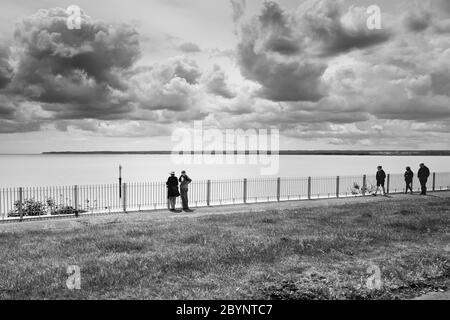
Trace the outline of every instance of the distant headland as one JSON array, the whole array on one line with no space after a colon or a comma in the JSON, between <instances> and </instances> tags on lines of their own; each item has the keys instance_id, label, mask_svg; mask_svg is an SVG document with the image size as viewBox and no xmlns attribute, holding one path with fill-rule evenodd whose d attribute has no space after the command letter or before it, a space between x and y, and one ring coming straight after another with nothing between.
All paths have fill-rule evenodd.
<instances>
[{"instance_id":1,"label":"distant headland","mask_svg":"<svg viewBox=\"0 0 450 320\"><path fill-rule=\"evenodd\" d=\"M450 150L281 150L277 153L280 155L323 155L362 156L450 156ZM126 155L159 155L182 154L227 154L227 151L178 151L180 152L172 151L52 151L50 152L43 152L44 155ZM230 154L270 154L275 153L270 151L235 151Z\"/></svg>"}]
</instances>

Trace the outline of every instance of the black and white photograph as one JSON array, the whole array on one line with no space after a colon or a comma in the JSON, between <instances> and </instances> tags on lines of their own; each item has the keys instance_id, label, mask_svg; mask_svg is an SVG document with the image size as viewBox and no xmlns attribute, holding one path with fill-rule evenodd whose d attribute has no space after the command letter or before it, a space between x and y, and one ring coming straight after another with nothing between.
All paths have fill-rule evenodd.
<instances>
[{"instance_id":1,"label":"black and white photograph","mask_svg":"<svg viewBox=\"0 0 450 320\"><path fill-rule=\"evenodd\" d=\"M181 319L250 316L267 319L282 311L282 302L294 309L307 301L392 300L450 300L450 0L0 0L0 300L124 300L169 301L161 316Z\"/></svg>"}]
</instances>

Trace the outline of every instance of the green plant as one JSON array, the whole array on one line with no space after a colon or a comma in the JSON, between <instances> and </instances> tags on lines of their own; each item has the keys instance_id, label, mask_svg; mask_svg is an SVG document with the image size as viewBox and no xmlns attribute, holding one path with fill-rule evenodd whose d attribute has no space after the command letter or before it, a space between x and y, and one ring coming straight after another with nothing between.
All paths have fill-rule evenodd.
<instances>
[{"instance_id":1,"label":"green plant","mask_svg":"<svg viewBox=\"0 0 450 320\"><path fill-rule=\"evenodd\" d=\"M49 213L52 215L66 215L75 214L77 217L79 213L87 212L83 210L78 210L70 206L64 205L57 205L53 199L48 199L45 203L31 199L27 199L21 204L19 200L14 203L14 210L8 213L8 217L19 217L22 210L22 216L37 216L46 215Z\"/></svg>"},{"instance_id":2,"label":"green plant","mask_svg":"<svg viewBox=\"0 0 450 320\"><path fill-rule=\"evenodd\" d=\"M14 210L8 214L8 216L13 217L21 216L20 215L20 208L22 211L22 215L25 216L37 216L44 215L47 213L47 209L46 205L39 201L36 201L32 199L28 199L24 201L22 205L21 205L20 201L16 201L14 204Z\"/></svg>"},{"instance_id":3,"label":"green plant","mask_svg":"<svg viewBox=\"0 0 450 320\"><path fill-rule=\"evenodd\" d=\"M372 184L364 186L360 186L357 182L354 182L350 192L351 192L352 195L372 194L371 193L375 192L376 188L376 186Z\"/></svg>"}]
</instances>

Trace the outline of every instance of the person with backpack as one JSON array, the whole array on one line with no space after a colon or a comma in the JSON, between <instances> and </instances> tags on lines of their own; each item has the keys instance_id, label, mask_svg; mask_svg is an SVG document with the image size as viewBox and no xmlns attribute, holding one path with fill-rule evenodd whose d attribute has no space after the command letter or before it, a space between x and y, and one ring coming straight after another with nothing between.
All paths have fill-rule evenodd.
<instances>
[{"instance_id":1,"label":"person with backpack","mask_svg":"<svg viewBox=\"0 0 450 320\"><path fill-rule=\"evenodd\" d=\"M407 168L406 166L406 170L404 174L404 177L406 185L405 194L409 193L408 192L409 189L411 194L413 194L412 184L413 180L413 178L414 174L409 166Z\"/></svg>"}]
</instances>

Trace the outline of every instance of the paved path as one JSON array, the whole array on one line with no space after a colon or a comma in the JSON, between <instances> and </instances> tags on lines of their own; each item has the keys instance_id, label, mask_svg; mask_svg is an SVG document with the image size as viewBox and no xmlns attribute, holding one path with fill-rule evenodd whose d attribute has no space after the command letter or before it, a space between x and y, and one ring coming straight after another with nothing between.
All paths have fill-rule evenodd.
<instances>
[{"instance_id":1,"label":"paved path","mask_svg":"<svg viewBox=\"0 0 450 320\"><path fill-rule=\"evenodd\" d=\"M450 191L430 193L427 197L416 195L409 195L399 194L386 197L382 196L353 197L334 199L325 199L258 203L216 206L195 208L194 211L189 213L181 212L174 213L167 210L159 210L124 213L114 213L103 215L88 215L77 218L72 218L54 219L38 221L19 222L0 224L0 233L3 232L37 230L58 230L82 228L87 226L100 225L107 225L112 223L125 222L139 223L171 219L188 218L205 216L209 215L259 212L269 210L280 210L335 206L341 206L350 204L365 203L376 203L380 202L419 199L428 199L439 198L450 199Z\"/></svg>"}]
</instances>

